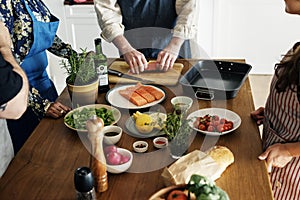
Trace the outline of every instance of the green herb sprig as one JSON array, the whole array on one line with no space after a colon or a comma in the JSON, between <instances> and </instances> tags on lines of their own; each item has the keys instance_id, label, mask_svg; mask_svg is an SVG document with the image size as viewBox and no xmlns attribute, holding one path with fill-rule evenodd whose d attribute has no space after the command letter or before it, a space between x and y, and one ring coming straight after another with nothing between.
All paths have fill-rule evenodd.
<instances>
[{"instance_id":1,"label":"green herb sprig","mask_svg":"<svg viewBox=\"0 0 300 200\"><path fill-rule=\"evenodd\" d=\"M97 78L97 73L94 66L94 62L92 54L88 54L86 49L81 49L81 53L79 54L76 52L72 52L68 59L67 60L63 60L61 61L62 69L63 67L66 71L68 75L67 79L67 83L75 85L84 85L90 83Z\"/></svg>"}]
</instances>

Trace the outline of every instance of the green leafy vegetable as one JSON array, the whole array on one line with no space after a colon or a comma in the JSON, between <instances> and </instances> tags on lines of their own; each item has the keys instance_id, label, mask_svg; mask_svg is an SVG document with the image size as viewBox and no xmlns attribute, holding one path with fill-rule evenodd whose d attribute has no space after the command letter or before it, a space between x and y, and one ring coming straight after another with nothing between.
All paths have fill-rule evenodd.
<instances>
[{"instance_id":1,"label":"green leafy vegetable","mask_svg":"<svg viewBox=\"0 0 300 200\"><path fill-rule=\"evenodd\" d=\"M115 120L113 115L113 111L106 108L83 108L83 109L79 111L79 110L74 111L71 115L67 116L64 121L70 126L73 128L81 130L86 129L86 121L95 115L99 117L104 121L104 125L111 125Z\"/></svg>"},{"instance_id":2,"label":"green leafy vegetable","mask_svg":"<svg viewBox=\"0 0 300 200\"><path fill-rule=\"evenodd\" d=\"M187 186L188 191L195 194L197 200L229 200L229 198L225 191L222 190L222 189L215 185L215 183L206 178L206 177L194 174L195 175L192 175L189 182Z\"/></svg>"}]
</instances>

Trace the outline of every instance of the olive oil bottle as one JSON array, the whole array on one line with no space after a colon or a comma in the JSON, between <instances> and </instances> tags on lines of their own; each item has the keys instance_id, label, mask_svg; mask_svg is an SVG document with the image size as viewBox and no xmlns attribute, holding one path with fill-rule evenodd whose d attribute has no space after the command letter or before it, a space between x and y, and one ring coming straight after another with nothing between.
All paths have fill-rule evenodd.
<instances>
[{"instance_id":1,"label":"olive oil bottle","mask_svg":"<svg viewBox=\"0 0 300 200\"><path fill-rule=\"evenodd\" d=\"M102 43L100 38L96 38L94 41L95 45L95 51L94 62L95 66L99 79L99 87L98 91L101 93L107 92L109 89L108 71L107 68L108 68L107 63L107 58L105 54L103 53L102 48Z\"/></svg>"}]
</instances>

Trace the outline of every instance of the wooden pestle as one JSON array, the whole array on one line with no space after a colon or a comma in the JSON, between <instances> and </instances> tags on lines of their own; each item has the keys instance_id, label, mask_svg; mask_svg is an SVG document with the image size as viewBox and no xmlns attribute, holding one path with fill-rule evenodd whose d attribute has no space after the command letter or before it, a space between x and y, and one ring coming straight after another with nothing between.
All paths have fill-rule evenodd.
<instances>
[{"instance_id":1,"label":"wooden pestle","mask_svg":"<svg viewBox=\"0 0 300 200\"><path fill-rule=\"evenodd\" d=\"M103 149L103 140L104 134L103 136L102 130L104 126L104 123L102 119L95 116L94 117L88 120L86 125L88 132L88 137L91 143L92 147L92 152L93 156L91 162L91 167L95 182L95 189L98 193L106 191L108 188L108 181L106 169L106 160Z\"/></svg>"}]
</instances>

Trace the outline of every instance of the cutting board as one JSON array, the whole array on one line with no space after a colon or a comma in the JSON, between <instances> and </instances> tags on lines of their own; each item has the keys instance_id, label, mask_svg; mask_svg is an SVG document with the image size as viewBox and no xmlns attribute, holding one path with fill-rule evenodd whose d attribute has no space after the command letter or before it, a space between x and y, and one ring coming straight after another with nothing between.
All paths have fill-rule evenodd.
<instances>
[{"instance_id":1,"label":"cutting board","mask_svg":"<svg viewBox=\"0 0 300 200\"><path fill-rule=\"evenodd\" d=\"M146 72L138 74L131 74L129 71L130 69L128 64L124 61L115 61L108 67L111 69L119 71L126 74L126 73L140 78L148 80L153 81L153 84L162 85L170 85L168 86L176 85L180 77L182 69L184 67L182 63L174 63L174 64L173 68L165 72L164 71L160 72ZM137 80L133 80L116 76L112 75L109 75L109 82L112 83L134 83L138 82Z\"/></svg>"}]
</instances>

